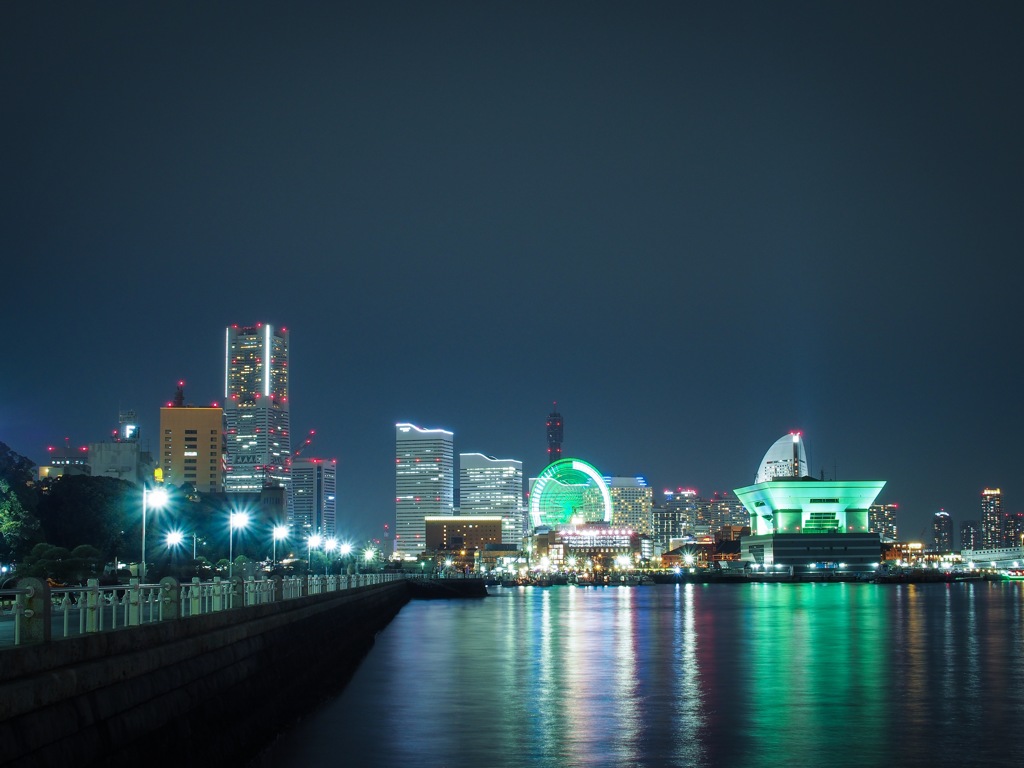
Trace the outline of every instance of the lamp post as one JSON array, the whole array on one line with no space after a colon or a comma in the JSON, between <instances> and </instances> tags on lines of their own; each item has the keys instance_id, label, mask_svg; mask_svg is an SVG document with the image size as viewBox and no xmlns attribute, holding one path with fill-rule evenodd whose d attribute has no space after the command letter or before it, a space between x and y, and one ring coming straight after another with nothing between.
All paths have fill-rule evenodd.
<instances>
[{"instance_id":1,"label":"lamp post","mask_svg":"<svg viewBox=\"0 0 1024 768\"><path fill-rule=\"evenodd\" d=\"M140 565L140 571L139 573L140 581L145 581L146 575L146 561L145 557L146 541L146 530L147 510L151 506L155 509L159 509L165 506L168 500L168 495L166 490L162 488L157 488L151 489L143 487L142 510L142 535Z\"/></svg>"},{"instance_id":2,"label":"lamp post","mask_svg":"<svg viewBox=\"0 0 1024 768\"><path fill-rule=\"evenodd\" d=\"M311 552L313 548L319 548L323 540L321 536L317 534L312 534L307 539L307 575L311 570Z\"/></svg>"},{"instance_id":3,"label":"lamp post","mask_svg":"<svg viewBox=\"0 0 1024 768\"><path fill-rule=\"evenodd\" d=\"M272 570L276 565L276 547L277 541L287 538L288 534L288 527L279 525L274 527L272 532L273 538Z\"/></svg>"},{"instance_id":4,"label":"lamp post","mask_svg":"<svg viewBox=\"0 0 1024 768\"><path fill-rule=\"evenodd\" d=\"M339 544L336 538L331 537L325 542L325 551L332 553L339 549ZM325 576L327 576L330 559L329 556L325 562ZM345 545L341 545L340 548L343 554Z\"/></svg>"},{"instance_id":5,"label":"lamp post","mask_svg":"<svg viewBox=\"0 0 1024 768\"><path fill-rule=\"evenodd\" d=\"M237 512L230 512L229 521L229 579L233 578L233 532L235 528L244 528L248 526L249 522L249 515L244 512Z\"/></svg>"}]
</instances>

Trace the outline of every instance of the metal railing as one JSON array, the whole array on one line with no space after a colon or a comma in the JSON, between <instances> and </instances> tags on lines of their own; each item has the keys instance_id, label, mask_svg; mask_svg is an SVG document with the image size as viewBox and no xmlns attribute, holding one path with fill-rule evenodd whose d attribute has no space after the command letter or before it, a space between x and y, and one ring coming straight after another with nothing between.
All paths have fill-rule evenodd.
<instances>
[{"instance_id":1,"label":"metal railing","mask_svg":"<svg viewBox=\"0 0 1024 768\"><path fill-rule=\"evenodd\" d=\"M23 579L15 589L0 589L0 647L28 644L179 619L184 619L241 608L397 581L408 578L421 578L420 574L388 573L291 577L214 579L205 583L194 577L191 582L179 583L176 579L168 577L155 584L142 584L135 578L125 585L101 586L97 579L89 580L84 587L50 587L39 579Z\"/></svg>"}]
</instances>

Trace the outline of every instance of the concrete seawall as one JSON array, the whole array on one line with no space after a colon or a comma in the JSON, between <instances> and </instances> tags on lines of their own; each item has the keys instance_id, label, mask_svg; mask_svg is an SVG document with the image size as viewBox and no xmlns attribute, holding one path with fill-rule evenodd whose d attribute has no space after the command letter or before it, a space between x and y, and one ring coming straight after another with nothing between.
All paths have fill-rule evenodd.
<instances>
[{"instance_id":1,"label":"concrete seawall","mask_svg":"<svg viewBox=\"0 0 1024 768\"><path fill-rule=\"evenodd\" d=\"M467 581L438 587L401 581L191 618L0 651L0 765L17 766L119 764L167 764L171 762L239 764L256 754L281 728L343 686L372 645L375 636L418 591L418 596L471 597L487 593L482 584Z\"/></svg>"}]
</instances>

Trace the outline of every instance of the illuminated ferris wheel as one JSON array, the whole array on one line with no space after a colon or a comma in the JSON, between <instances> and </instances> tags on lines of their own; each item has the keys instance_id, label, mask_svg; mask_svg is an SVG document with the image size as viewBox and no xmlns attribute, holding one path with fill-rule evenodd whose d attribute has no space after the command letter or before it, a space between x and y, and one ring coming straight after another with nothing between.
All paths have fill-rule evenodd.
<instances>
[{"instance_id":1,"label":"illuminated ferris wheel","mask_svg":"<svg viewBox=\"0 0 1024 768\"><path fill-rule=\"evenodd\" d=\"M534 527L554 527L572 523L579 524L589 522L612 522L612 504L608 485L593 466L579 459L567 458L554 462L546 467L535 480L530 496L529 508L531 523Z\"/></svg>"}]
</instances>

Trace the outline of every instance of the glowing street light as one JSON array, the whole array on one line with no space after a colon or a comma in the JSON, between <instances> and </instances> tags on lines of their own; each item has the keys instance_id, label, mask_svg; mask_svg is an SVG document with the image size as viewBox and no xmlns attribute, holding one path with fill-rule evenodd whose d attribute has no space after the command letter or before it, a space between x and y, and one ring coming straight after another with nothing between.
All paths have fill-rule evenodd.
<instances>
[{"instance_id":1,"label":"glowing street light","mask_svg":"<svg viewBox=\"0 0 1024 768\"><path fill-rule=\"evenodd\" d=\"M249 524L250 519L248 513L237 511L231 513L229 517L229 580L233 575L233 532L236 528L245 529Z\"/></svg>"},{"instance_id":2,"label":"glowing street light","mask_svg":"<svg viewBox=\"0 0 1024 768\"><path fill-rule=\"evenodd\" d=\"M276 549L277 541L287 538L288 534L288 527L279 525L274 527L272 532L273 538L272 563L272 569L276 564Z\"/></svg>"},{"instance_id":3,"label":"glowing street light","mask_svg":"<svg viewBox=\"0 0 1024 768\"><path fill-rule=\"evenodd\" d=\"M168 499L167 491L161 487L151 489L143 487L142 510L142 535L140 565L140 571L139 573L140 581L145 581L146 575L146 561L145 557L146 541L146 529L147 511L150 506L156 509L160 509L167 505Z\"/></svg>"}]
</instances>

